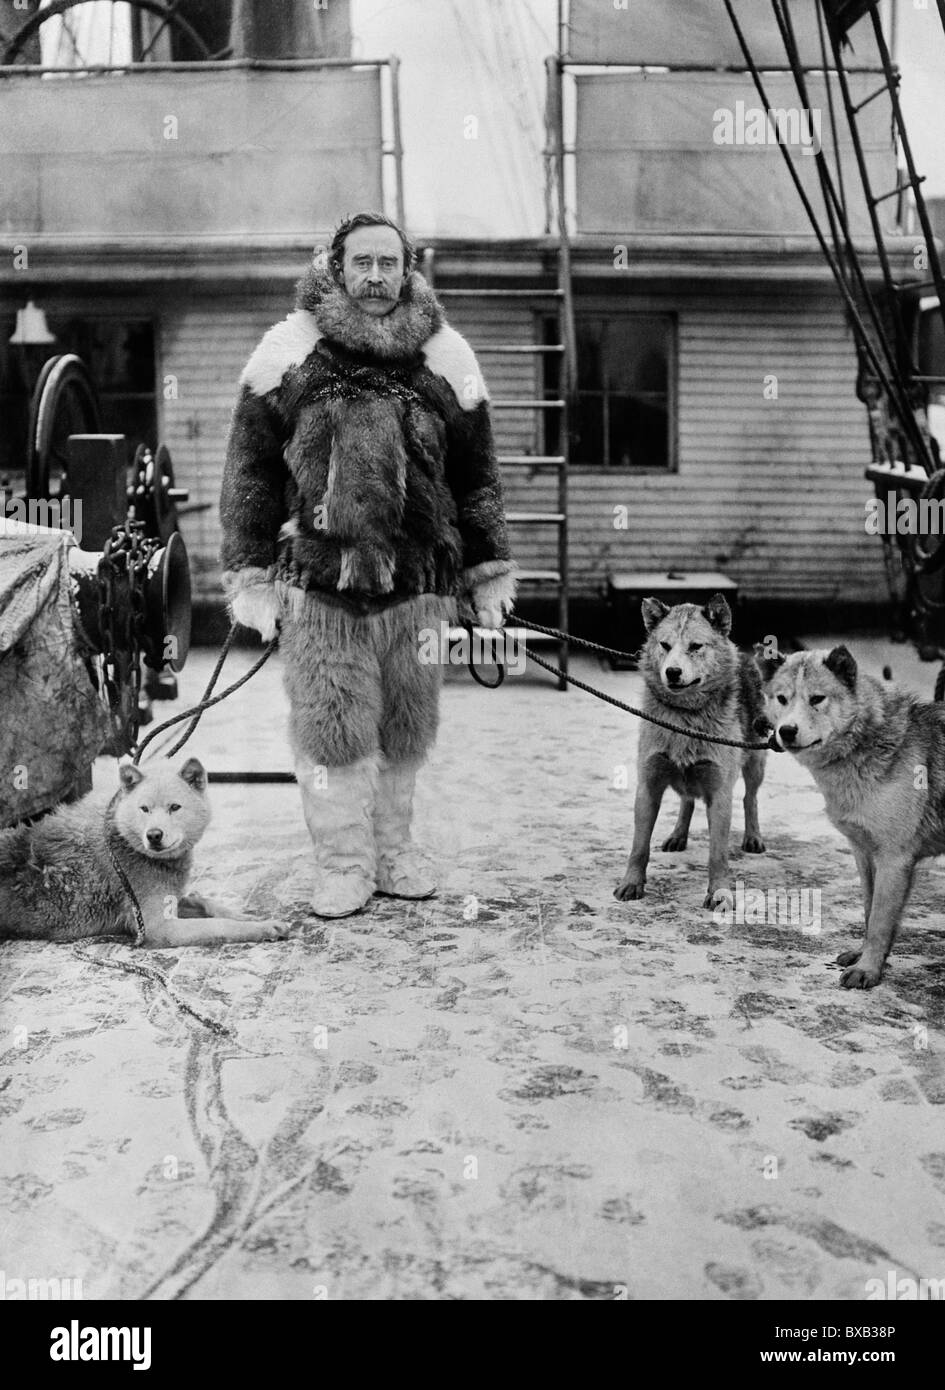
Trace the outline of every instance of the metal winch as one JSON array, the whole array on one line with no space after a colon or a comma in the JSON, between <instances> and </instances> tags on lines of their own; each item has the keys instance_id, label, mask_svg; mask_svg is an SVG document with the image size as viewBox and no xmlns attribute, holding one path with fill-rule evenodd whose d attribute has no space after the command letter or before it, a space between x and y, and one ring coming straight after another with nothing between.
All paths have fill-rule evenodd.
<instances>
[{"instance_id":1,"label":"metal winch","mask_svg":"<svg viewBox=\"0 0 945 1390\"><path fill-rule=\"evenodd\" d=\"M72 548L69 557L78 633L89 657L101 657L100 679L112 722L112 736L106 751L117 756L129 752L136 741L141 709L142 663L153 672L180 672L187 658L191 631L191 583L185 545L179 533L173 531L163 544L159 537L147 536L145 522L128 521L114 528L101 553Z\"/></svg>"},{"instance_id":2,"label":"metal winch","mask_svg":"<svg viewBox=\"0 0 945 1390\"><path fill-rule=\"evenodd\" d=\"M140 445L131 460L124 435L104 433L96 387L83 361L74 354L59 354L44 364L31 399L27 453L22 471L0 479L7 513L39 526L72 533L77 543L67 549L76 655L105 711L106 742L98 751L120 756L134 748L139 725L151 721L150 700L177 697L176 675L188 657L191 625L191 584L187 551L178 522L189 492L176 486L170 453L165 445ZM192 504L186 510L203 510Z\"/></svg>"}]
</instances>

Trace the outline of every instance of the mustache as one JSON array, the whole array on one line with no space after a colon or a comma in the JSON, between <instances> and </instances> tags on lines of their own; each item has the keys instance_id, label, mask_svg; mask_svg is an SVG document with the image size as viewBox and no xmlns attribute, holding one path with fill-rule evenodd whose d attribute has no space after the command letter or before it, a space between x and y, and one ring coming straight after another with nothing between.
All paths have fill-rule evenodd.
<instances>
[{"instance_id":1,"label":"mustache","mask_svg":"<svg viewBox=\"0 0 945 1390\"><path fill-rule=\"evenodd\" d=\"M356 291L355 297L372 298L378 298L388 300L393 300L397 297L391 295L384 286L380 286L368 284Z\"/></svg>"}]
</instances>

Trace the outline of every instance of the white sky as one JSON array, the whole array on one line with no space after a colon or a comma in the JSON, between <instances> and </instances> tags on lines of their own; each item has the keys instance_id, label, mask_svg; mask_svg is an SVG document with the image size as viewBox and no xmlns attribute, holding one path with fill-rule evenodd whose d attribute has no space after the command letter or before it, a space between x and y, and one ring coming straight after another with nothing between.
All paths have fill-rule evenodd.
<instances>
[{"instance_id":1,"label":"white sky","mask_svg":"<svg viewBox=\"0 0 945 1390\"><path fill-rule=\"evenodd\" d=\"M356 40L355 56L378 57L396 53L401 59L401 101L405 163L405 204L412 231L425 235L522 236L541 234L544 225L543 122L545 82L544 58L554 50L556 0L360 0L352 0L352 25Z\"/></svg>"}]
</instances>

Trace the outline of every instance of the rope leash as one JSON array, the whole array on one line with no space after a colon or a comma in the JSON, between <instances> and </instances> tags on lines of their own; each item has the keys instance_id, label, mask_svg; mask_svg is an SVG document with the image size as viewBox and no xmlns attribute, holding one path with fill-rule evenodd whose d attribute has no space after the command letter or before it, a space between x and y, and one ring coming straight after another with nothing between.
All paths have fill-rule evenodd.
<instances>
[{"instance_id":1,"label":"rope leash","mask_svg":"<svg viewBox=\"0 0 945 1390\"><path fill-rule=\"evenodd\" d=\"M515 625L553 637L566 642L570 645L574 645L623 660L638 662L640 654L640 649L633 653L610 648L563 632L557 629L543 626L523 619L514 614L508 620Z\"/></svg>"},{"instance_id":2,"label":"rope leash","mask_svg":"<svg viewBox=\"0 0 945 1390\"><path fill-rule=\"evenodd\" d=\"M515 615L511 615L509 621L517 626L565 641L572 645L580 646L588 650L632 662L635 667L639 658L639 651L634 653L625 652L564 633L557 629L546 627L523 619ZM496 662L498 673L497 679L493 682L486 682L477 670L470 645L470 654L467 661L469 671L475 681L486 689L497 689L504 681L506 672L504 663ZM468 633L472 644L474 625L470 622L462 625Z\"/></svg>"},{"instance_id":3,"label":"rope leash","mask_svg":"<svg viewBox=\"0 0 945 1390\"><path fill-rule=\"evenodd\" d=\"M166 756L171 757L182 748L192 735L204 712L225 699L249 681L268 660L278 645L278 635L268 643L262 655L246 673L220 693L211 697L214 688L233 641L235 630L238 625L234 621L225 640L213 672L200 702L193 707L178 714L156 726L137 746L133 754L133 762L137 766L145 749L152 740L167 729L188 719L193 721L182 737L168 752Z\"/></svg>"},{"instance_id":4,"label":"rope leash","mask_svg":"<svg viewBox=\"0 0 945 1390\"><path fill-rule=\"evenodd\" d=\"M148 983L159 986L164 992L172 1005L219 1036L235 1041L235 1035L231 1029L190 1005L174 991L165 975L156 969L146 967L134 961L92 956L82 951L76 951L77 958L93 966L115 970L125 974L138 976ZM110 940L126 940L126 938L95 937L95 944Z\"/></svg>"},{"instance_id":5,"label":"rope leash","mask_svg":"<svg viewBox=\"0 0 945 1390\"><path fill-rule=\"evenodd\" d=\"M226 637L202 699L198 704L159 724L138 744L133 756L134 765L138 764L146 747L165 730L190 718L191 724L166 755L169 759L182 748L192 735L205 711L225 699L250 680L272 655L279 642L278 634L268 643L262 655L244 675L219 694L212 695L231 647L238 624L233 622ZM695 736L691 730L658 717L617 699L574 677L529 651L526 646L526 657L558 678L627 713L669 731L704 742L751 751L782 751L771 742L753 743L702 733ZM632 653L613 648L514 616L516 625L595 652L625 660L638 661L639 651ZM497 689L505 681L505 664L497 661L498 675L494 682L485 681L476 668L472 651L473 623L463 624L470 637L470 652L467 663L471 676L485 689ZM124 872L114 859L120 876Z\"/></svg>"},{"instance_id":6,"label":"rope leash","mask_svg":"<svg viewBox=\"0 0 945 1390\"><path fill-rule=\"evenodd\" d=\"M530 652L526 649L526 656L532 661L546 670L576 687L621 710L669 731L682 735L693 741L712 743L749 751L783 751L769 742L759 743L751 743L703 733L698 733L657 717L623 702L575 678Z\"/></svg>"},{"instance_id":7,"label":"rope leash","mask_svg":"<svg viewBox=\"0 0 945 1390\"><path fill-rule=\"evenodd\" d=\"M249 681L268 660L278 645L278 633L267 645L261 656L245 674L217 695L213 693L232 645L238 623L232 622L201 700L194 706L159 724L133 750L133 763L137 766L147 746L164 731L189 719L189 726L168 751L166 757L173 757L190 739L206 710L223 701ZM529 651L526 646L527 658L561 680L623 711L666 730L699 741L750 751L781 751L773 742L753 743L707 734L695 734L690 730L648 713L605 693L567 673ZM140 946L145 940L145 925L141 908L130 881L114 850L111 838L115 833L110 819L121 789L112 796L106 811L106 846L113 868L132 906L135 920L134 944ZM516 625L598 653L636 662L639 654L624 652L514 616ZM485 689L498 689L506 678L505 664L497 661L498 674L494 683L484 680L475 666L472 642L474 630L472 622L463 625L470 636L470 650L467 663L472 678Z\"/></svg>"},{"instance_id":8,"label":"rope leash","mask_svg":"<svg viewBox=\"0 0 945 1390\"><path fill-rule=\"evenodd\" d=\"M494 663L497 669L497 677L495 681L491 682L485 680L476 667L474 653L474 625L471 621L461 624L469 636L469 649L467 659L467 668L474 681L484 688L492 690L497 689L503 684L506 676L506 668L503 662L498 661Z\"/></svg>"},{"instance_id":9,"label":"rope leash","mask_svg":"<svg viewBox=\"0 0 945 1390\"><path fill-rule=\"evenodd\" d=\"M572 676L529 651L526 643L525 652L527 658L558 678L629 714L667 730L694 740L751 751L783 751L771 739L763 743L752 743L701 733L696 734L691 730L669 722L619 700ZM513 615L511 621L517 625L595 651L624 658L637 659L638 654L622 652L572 636L559 630L532 623Z\"/></svg>"},{"instance_id":10,"label":"rope leash","mask_svg":"<svg viewBox=\"0 0 945 1390\"><path fill-rule=\"evenodd\" d=\"M166 752L165 756L169 758L178 752L189 739L195 730L205 710L203 702L209 698L214 689L232 644L236 626L232 623L223 644L209 681L205 689L201 704L197 707L193 719L181 738Z\"/></svg>"}]
</instances>

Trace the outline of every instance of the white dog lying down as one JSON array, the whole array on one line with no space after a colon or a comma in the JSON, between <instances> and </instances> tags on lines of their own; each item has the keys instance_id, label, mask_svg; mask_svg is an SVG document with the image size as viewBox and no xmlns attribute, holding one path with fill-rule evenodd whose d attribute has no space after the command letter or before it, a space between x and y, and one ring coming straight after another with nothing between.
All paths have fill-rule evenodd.
<instances>
[{"instance_id":1,"label":"white dog lying down","mask_svg":"<svg viewBox=\"0 0 945 1390\"><path fill-rule=\"evenodd\" d=\"M274 920L234 918L218 914L210 903L196 895L185 895L194 849L210 819L206 771L193 756L178 769L162 758L141 769L129 764L120 767L120 789L112 811L107 814L108 801L94 793L32 824L0 831L0 937L65 941L121 935L153 948L233 942L270 941L285 938L288 928ZM138 931L129 885L140 907L144 925L143 941Z\"/></svg>"}]
</instances>

